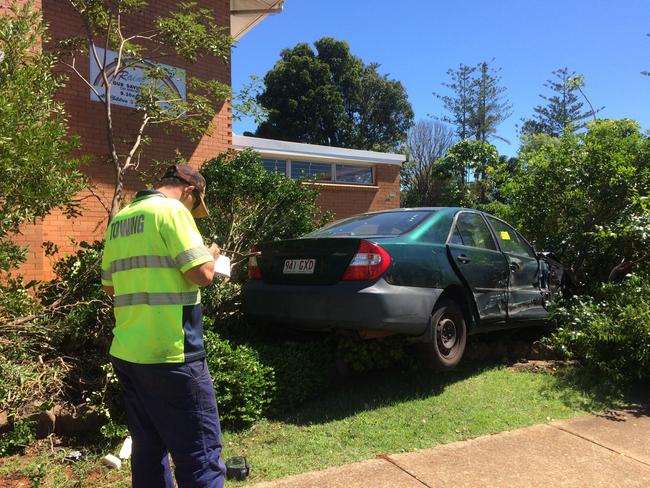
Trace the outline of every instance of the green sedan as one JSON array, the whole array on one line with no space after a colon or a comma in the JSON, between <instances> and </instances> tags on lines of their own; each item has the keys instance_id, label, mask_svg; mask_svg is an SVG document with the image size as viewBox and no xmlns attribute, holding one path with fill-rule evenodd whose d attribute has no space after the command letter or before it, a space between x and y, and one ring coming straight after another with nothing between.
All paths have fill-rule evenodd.
<instances>
[{"instance_id":1,"label":"green sedan","mask_svg":"<svg viewBox=\"0 0 650 488\"><path fill-rule=\"evenodd\" d=\"M319 331L341 329L357 331L362 337L376 337L395 333L404 334L424 343L432 363L437 369L448 369L458 364L464 352L467 334L544 323L547 317L546 305L559 288L564 271L556 261L538 253L518 232L504 221L480 211L464 208L412 208L362 214L336 222L298 239L259 243L249 262L249 280L243 289L243 310L250 317L295 328Z\"/></svg>"}]
</instances>

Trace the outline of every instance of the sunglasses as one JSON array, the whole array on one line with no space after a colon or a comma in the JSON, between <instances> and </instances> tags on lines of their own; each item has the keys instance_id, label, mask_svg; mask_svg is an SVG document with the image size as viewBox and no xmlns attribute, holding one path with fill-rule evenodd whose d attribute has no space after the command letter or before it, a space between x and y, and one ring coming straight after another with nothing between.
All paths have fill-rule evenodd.
<instances>
[{"instance_id":1,"label":"sunglasses","mask_svg":"<svg viewBox=\"0 0 650 488\"><path fill-rule=\"evenodd\" d=\"M196 189L192 190L192 195L194 196L194 200L195 200L193 205L192 210L194 210L200 206L201 202L200 194L199 190L195 188Z\"/></svg>"}]
</instances>

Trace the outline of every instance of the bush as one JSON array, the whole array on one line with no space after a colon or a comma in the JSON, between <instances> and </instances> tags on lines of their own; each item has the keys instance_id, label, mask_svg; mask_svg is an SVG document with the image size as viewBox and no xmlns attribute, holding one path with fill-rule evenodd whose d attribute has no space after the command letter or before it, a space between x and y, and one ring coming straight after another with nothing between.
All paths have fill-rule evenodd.
<instances>
[{"instance_id":1,"label":"bush","mask_svg":"<svg viewBox=\"0 0 650 488\"><path fill-rule=\"evenodd\" d=\"M315 397L330 383L333 375L334 357L333 343L327 340L320 341L302 342L288 341L273 343L256 343L252 346L258 353L262 364L273 369L275 380L275 390L268 409L269 414L278 415L295 408L306 401Z\"/></svg>"},{"instance_id":2,"label":"bush","mask_svg":"<svg viewBox=\"0 0 650 488\"><path fill-rule=\"evenodd\" d=\"M645 225L643 217L643 197L650 193L650 137L643 133L634 121L624 120L601 120L590 124L588 131L574 135L566 134L559 138L543 138L538 145L523 150L521 157L523 171L511 178L507 178L500 190L508 204L501 207L500 215L520 230L537 245L538 249L556 252L564 264L571 267L580 281L589 285L605 280L613 266L627 253L633 261L643 258L639 250L646 252L648 239L644 232L634 231L639 224ZM631 212L640 217L629 221Z\"/></svg>"},{"instance_id":3,"label":"bush","mask_svg":"<svg viewBox=\"0 0 650 488\"><path fill-rule=\"evenodd\" d=\"M49 330L48 356L65 358L66 370L61 400L76 404L80 399L106 388L107 375L103 368L108 358L108 352L112 338L112 330L114 323L111 300L102 290L100 276L103 241L96 241L91 244L81 241L79 251L58 261L54 266L55 278L41 286L37 295L44 308L43 316L36 321L34 328Z\"/></svg>"},{"instance_id":4,"label":"bush","mask_svg":"<svg viewBox=\"0 0 650 488\"><path fill-rule=\"evenodd\" d=\"M12 419L12 429L9 433L3 434L0 438L0 457L15 454L20 452L34 441L35 437L34 430L35 432L36 422L23 419Z\"/></svg>"},{"instance_id":5,"label":"bush","mask_svg":"<svg viewBox=\"0 0 650 488\"><path fill-rule=\"evenodd\" d=\"M106 361L112 321L110 302L101 290L99 279L99 266L102 244L97 241L93 246L82 242L80 251L59 261L55 266L56 279L35 286L31 283L25 285L19 280L10 280L0 292L0 306L5 317L16 322L6 322L0 326L0 408L23 415L31 413L34 403L51 401L78 405L86 395L104 386L100 365ZM36 290L36 300L32 297L30 287Z\"/></svg>"},{"instance_id":6,"label":"bush","mask_svg":"<svg viewBox=\"0 0 650 488\"><path fill-rule=\"evenodd\" d=\"M275 390L274 375L272 368L262 365L257 354L252 348L242 345L234 347L227 341L222 339L215 333L208 331L205 334L205 342L206 356L213 379L222 424L227 427L236 428L245 427L260 419L271 402Z\"/></svg>"},{"instance_id":7,"label":"bush","mask_svg":"<svg viewBox=\"0 0 650 488\"><path fill-rule=\"evenodd\" d=\"M408 351L409 343L405 337L401 336L393 336L368 340L363 340L353 336L339 336L336 344L337 354L344 363L357 373L386 368L397 365L412 367L415 365Z\"/></svg>"},{"instance_id":8,"label":"bush","mask_svg":"<svg viewBox=\"0 0 650 488\"><path fill-rule=\"evenodd\" d=\"M578 359L587 366L595 370L615 384L625 384L633 381L650 379L650 278L641 276L633 276L621 284L604 284L597 289L593 297L585 296L577 296L563 303L552 311L552 317L558 322L558 330L547 340L555 349L563 352L570 358Z\"/></svg>"},{"instance_id":9,"label":"bush","mask_svg":"<svg viewBox=\"0 0 650 488\"><path fill-rule=\"evenodd\" d=\"M203 305L204 323L206 330L213 330L216 326L222 334L225 332L235 329L240 325L242 318L240 313L241 297L241 284L228 280L224 280L217 278L213 284L201 290L201 300Z\"/></svg>"},{"instance_id":10,"label":"bush","mask_svg":"<svg viewBox=\"0 0 650 488\"><path fill-rule=\"evenodd\" d=\"M0 410L18 414L22 417L31 413L36 403L51 401L62 390L66 369L63 365L61 360L54 359L48 360L41 356L37 360L28 352L21 350L21 343L17 342L13 346L0 348Z\"/></svg>"},{"instance_id":11,"label":"bush","mask_svg":"<svg viewBox=\"0 0 650 488\"><path fill-rule=\"evenodd\" d=\"M40 306L30 293L37 283L33 281L25 283L23 278L19 276L18 278L7 277L4 283L0 283L0 323L4 323L19 317L28 316L36 313L40 310Z\"/></svg>"},{"instance_id":12,"label":"bush","mask_svg":"<svg viewBox=\"0 0 650 488\"><path fill-rule=\"evenodd\" d=\"M98 362L95 366L99 367L105 360L112 337L113 317L111 301L102 290L100 276L103 241L96 241L91 244L81 241L79 251L58 261L54 266L55 278L41 286L38 296L46 312L40 322L52 330L51 345L58 354L84 358L86 362L97 358Z\"/></svg>"},{"instance_id":13,"label":"bush","mask_svg":"<svg viewBox=\"0 0 650 488\"><path fill-rule=\"evenodd\" d=\"M201 171L206 180L206 203L211 210L210 217L199 220L197 224L203 235L214 239L222 246L224 253L233 259L233 281L240 282L245 280L247 260L244 255L258 242L279 239L294 238L312 231L330 219L329 215L324 216L315 202L319 194L318 190L276 173L269 173L262 167L260 155L252 150L244 150L236 153L228 152L204 163Z\"/></svg>"},{"instance_id":14,"label":"bush","mask_svg":"<svg viewBox=\"0 0 650 488\"><path fill-rule=\"evenodd\" d=\"M112 442L124 439L128 434L127 420L121 395L120 384L111 362L107 362L101 365L102 374L101 377L101 386L90 393L85 400L89 406L95 409L96 413L102 417L103 424L100 430L103 437Z\"/></svg>"}]
</instances>

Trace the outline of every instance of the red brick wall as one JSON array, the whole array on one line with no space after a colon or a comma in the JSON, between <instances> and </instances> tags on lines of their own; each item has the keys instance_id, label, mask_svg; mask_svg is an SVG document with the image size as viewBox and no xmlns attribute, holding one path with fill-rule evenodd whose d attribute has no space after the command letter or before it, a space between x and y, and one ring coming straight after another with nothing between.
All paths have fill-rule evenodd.
<instances>
[{"instance_id":1,"label":"red brick wall","mask_svg":"<svg viewBox=\"0 0 650 488\"><path fill-rule=\"evenodd\" d=\"M337 219L344 218L352 215L369 211L375 211L399 208L400 204L400 190L399 165L376 165L376 187L368 187L351 185L329 184L317 184L321 191L317 202L323 209L332 211Z\"/></svg>"},{"instance_id":2,"label":"red brick wall","mask_svg":"<svg viewBox=\"0 0 650 488\"><path fill-rule=\"evenodd\" d=\"M56 258L46 257L40 243L44 241L51 241L58 245L61 255L75 251L73 242L102 238L105 230L107 212L103 205L109 206L113 193L114 179L112 166L104 162L108 151L102 103L90 101L89 88L72 73L67 73L69 77L68 85L58 94L67 112L71 134L79 135L81 139L81 154L92 155L92 162L82 169L94 185L94 193L101 198L101 202L89 192L83 192L78 196L82 201L82 217L71 220L56 212L34 225L25 226L21 234L15 239L18 244L30 246L29 258L19 271L29 279L36 278L40 279L52 277L51 266ZM232 124L231 109L228 103L224 103L215 119L216 131L198 141L191 141L179 133L168 134L160 130L149 130L152 141L145 151L146 158L140 163L145 169L150 162L173 159L176 149L192 164L198 166L205 160L231 147L232 139ZM76 35L84 35L83 26L79 18L67 3L61 0L40 0L35 4L41 8L54 40ZM226 84L231 84L230 67L213 58L203 58L195 64L190 64L177 57L165 58L165 63L186 69L186 76L195 76L205 79L216 79ZM128 25L135 31L142 31L148 28L155 17L176 8L177 2L169 0L152 0L145 11L132 17ZM114 125L118 129L117 138L133 134L139 122L135 111L125 107L114 106ZM218 22L226 27L230 25L230 0L198 0L198 6L212 10ZM132 194L144 185L135 173L131 172L125 179L126 201L131 200ZM89 59L80 59L77 66L82 74L89 76ZM0 8L8 5L10 0L0 0Z\"/></svg>"}]
</instances>

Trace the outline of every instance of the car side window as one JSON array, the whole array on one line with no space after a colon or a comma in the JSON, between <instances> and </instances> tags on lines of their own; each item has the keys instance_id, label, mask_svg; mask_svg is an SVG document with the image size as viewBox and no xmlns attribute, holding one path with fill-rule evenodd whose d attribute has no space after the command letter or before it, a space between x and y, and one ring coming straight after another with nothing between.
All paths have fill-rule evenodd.
<instances>
[{"instance_id":1,"label":"car side window","mask_svg":"<svg viewBox=\"0 0 650 488\"><path fill-rule=\"evenodd\" d=\"M507 224L497 219L488 216L488 219L495 232L501 248L504 252L514 254L535 257L534 249L520 236L520 234Z\"/></svg>"},{"instance_id":2,"label":"car side window","mask_svg":"<svg viewBox=\"0 0 650 488\"><path fill-rule=\"evenodd\" d=\"M451 235L449 243L451 244L455 244L462 245L464 244L461 236L458 230L457 226L454 226L454 229Z\"/></svg>"},{"instance_id":3,"label":"car side window","mask_svg":"<svg viewBox=\"0 0 650 488\"><path fill-rule=\"evenodd\" d=\"M496 245L488 228L486 223L480 215L476 213L463 212L458 217L455 225L455 229L452 235L450 243L485 249L493 250L497 249ZM462 239L462 243L457 241L456 234Z\"/></svg>"}]
</instances>

